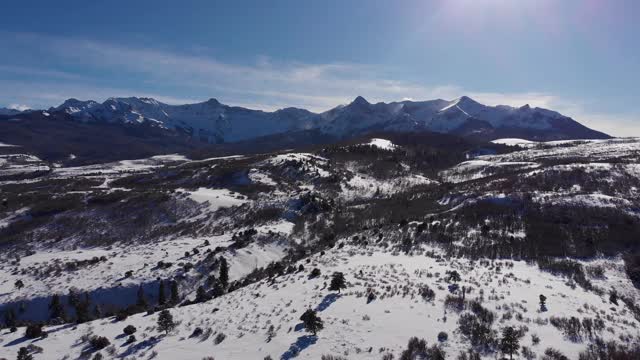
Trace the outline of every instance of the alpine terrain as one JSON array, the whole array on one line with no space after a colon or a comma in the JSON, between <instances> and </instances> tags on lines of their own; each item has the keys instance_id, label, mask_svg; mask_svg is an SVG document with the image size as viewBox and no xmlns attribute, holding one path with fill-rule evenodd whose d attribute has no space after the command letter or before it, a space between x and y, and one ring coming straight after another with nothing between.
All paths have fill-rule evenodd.
<instances>
[{"instance_id":1,"label":"alpine terrain","mask_svg":"<svg viewBox=\"0 0 640 360\"><path fill-rule=\"evenodd\" d=\"M634 359L639 355L637 343L640 332L640 251L639 138L608 138L547 110L484 107L465 98L450 102L369 104L363 98L320 115L290 109L310 122L285 124L299 130L311 124L318 143L298 144L291 149L229 154L238 144L190 147L190 141L179 142L186 152L72 166L73 153L63 161L49 160L29 145L12 144L10 136L1 140L0 308L3 328L0 334L0 356L11 360L17 353L37 359L213 359L476 359L515 355L530 359ZM263 136L283 113L252 113L210 102L196 106L170 107L146 99L126 108L121 118L106 117L105 106L126 100L19 114L6 125L33 122L105 126L154 123L144 131L171 129L210 107L228 116L227 130L251 117ZM495 133L524 126L557 131L558 137L569 137L568 128L600 139L536 141L510 137L488 141L459 130L477 119L460 115L473 110Z\"/></svg>"},{"instance_id":2,"label":"alpine terrain","mask_svg":"<svg viewBox=\"0 0 640 360\"><path fill-rule=\"evenodd\" d=\"M640 360L640 62L640 0L547 0L149 1L64 1L2 1L0 33L0 360Z\"/></svg>"}]
</instances>

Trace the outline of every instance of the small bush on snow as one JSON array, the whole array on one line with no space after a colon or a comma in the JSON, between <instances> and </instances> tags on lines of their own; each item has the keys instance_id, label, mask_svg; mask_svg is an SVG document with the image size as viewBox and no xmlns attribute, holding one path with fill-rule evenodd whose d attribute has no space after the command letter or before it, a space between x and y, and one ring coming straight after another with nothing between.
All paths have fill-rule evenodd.
<instances>
[{"instance_id":1,"label":"small bush on snow","mask_svg":"<svg viewBox=\"0 0 640 360\"><path fill-rule=\"evenodd\" d=\"M347 359L341 356L333 355L322 355L321 358L321 360L347 360Z\"/></svg>"},{"instance_id":2,"label":"small bush on snow","mask_svg":"<svg viewBox=\"0 0 640 360\"><path fill-rule=\"evenodd\" d=\"M89 342L91 346L94 350L100 350L110 345L110 341L105 337L99 336L92 336L89 341Z\"/></svg>"},{"instance_id":3,"label":"small bush on snow","mask_svg":"<svg viewBox=\"0 0 640 360\"><path fill-rule=\"evenodd\" d=\"M217 334L214 340L214 344L217 345L224 341L226 337L226 336L223 332Z\"/></svg>"}]
</instances>

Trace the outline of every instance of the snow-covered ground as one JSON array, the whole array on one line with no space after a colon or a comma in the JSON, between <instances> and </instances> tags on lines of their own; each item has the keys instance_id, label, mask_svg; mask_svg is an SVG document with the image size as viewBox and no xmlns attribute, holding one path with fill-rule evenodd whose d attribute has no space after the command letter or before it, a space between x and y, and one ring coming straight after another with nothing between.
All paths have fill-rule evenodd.
<instances>
[{"instance_id":1,"label":"snow-covered ground","mask_svg":"<svg viewBox=\"0 0 640 360\"><path fill-rule=\"evenodd\" d=\"M367 144L384 150L392 150L398 147L394 144L390 141L385 139L376 138L374 138Z\"/></svg>"},{"instance_id":2,"label":"snow-covered ground","mask_svg":"<svg viewBox=\"0 0 640 360\"><path fill-rule=\"evenodd\" d=\"M539 167L540 165L534 162L521 161L507 162L503 162L480 159L476 159L463 162L453 168L441 172L440 175L444 180L455 183L478 179L484 178L490 176L503 172L518 171L526 169L533 169Z\"/></svg>"},{"instance_id":3,"label":"snow-covered ground","mask_svg":"<svg viewBox=\"0 0 640 360\"><path fill-rule=\"evenodd\" d=\"M131 160L126 160L110 163L92 165L76 167L68 167L56 168L53 173L54 176L63 177L97 175L105 175L125 173L147 172L151 170L165 165L169 163L176 163L188 161L186 157L182 155L173 154L171 155L161 155L148 158Z\"/></svg>"},{"instance_id":4,"label":"snow-covered ground","mask_svg":"<svg viewBox=\"0 0 640 360\"><path fill-rule=\"evenodd\" d=\"M380 180L368 175L360 173L355 173L349 180L341 183L341 194L343 198L351 200L355 199L370 198L378 196L385 197L408 189L413 186L420 185L425 185L436 184L437 182L422 175L416 174L406 174L408 175L385 180Z\"/></svg>"},{"instance_id":5,"label":"snow-covered ground","mask_svg":"<svg viewBox=\"0 0 640 360\"><path fill-rule=\"evenodd\" d=\"M244 196L234 193L227 189L217 189L199 188L194 191L188 191L184 189L177 189L177 192L188 194L188 197L199 203L207 203L209 206L209 210L215 211L221 208L226 208L234 206L238 206L248 202Z\"/></svg>"},{"instance_id":6,"label":"snow-covered ground","mask_svg":"<svg viewBox=\"0 0 640 360\"><path fill-rule=\"evenodd\" d=\"M640 178L638 138L525 144L525 150L499 155L481 156L440 172L439 180L429 178L401 162L387 178L374 176L367 163L338 162L328 153L285 152L267 155L223 157L192 161L177 154L73 168L54 168L44 180L65 180L77 177L92 178L86 194L114 191L113 180L136 173L150 183L149 188L123 188L128 194L150 190L155 186L177 206L188 207L190 216L176 218L168 211L167 223L186 232L173 232L135 242L125 238L109 246L80 247L74 238L30 244L29 248L0 255L0 304L18 307L21 301L40 319L47 315L50 294L66 294L71 288L89 293L93 301L111 303L134 301L138 286L142 285L153 303L159 279L181 279L180 291L187 299L194 299L196 290L211 273L207 257L214 250L229 262L231 282L282 259L315 239L307 233L333 229L332 218L320 212L322 228L305 226L289 207L310 190L319 197L367 206L367 200L406 193L424 196L432 187L442 209L430 223L457 232L452 246L466 246L468 238L481 237L481 226L466 228L455 212L464 206L483 200L506 202L521 188L509 185L499 188L500 181L526 181L550 173L563 180L565 174L586 174L605 184L624 181L625 189L603 192L594 184L569 181L556 187L552 181L544 190L528 189L532 201L551 206L569 204L579 207L607 207L638 213L634 179ZM107 358L202 359L208 355L219 359L264 359L268 354L274 359L319 359L322 354L340 355L350 359L380 359L387 352L398 355L411 336L425 338L431 346L439 342L450 359L471 346L457 325L461 315L470 311L469 305L461 312L444 305L447 296L461 296L461 290L450 289L444 273L451 270L460 272L467 300L479 300L483 307L495 313L494 331L513 325L526 332L519 342L541 356L546 348L554 347L574 360L593 338L570 339L549 322L552 316L600 319L606 326L596 334L604 339L622 341L639 335L640 324L623 302L611 303L607 292L612 288L638 302L639 294L625 274L622 259L606 258L582 262L584 266L600 265L605 276L589 280L604 292L587 291L566 278L540 271L537 266L519 261L445 258L441 249L428 247L405 254L393 249L398 243L390 240L387 247L373 244L378 235L371 230L361 230L369 245L337 247L298 261L305 270L246 286L208 302L170 309L179 324L167 337L156 329L157 314L136 314L119 323L108 317L80 325L47 326L48 338L34 341L23 339L24 327L15 332L0 331L0 357L13 358L19 348L31 343L44 349L35 359L79 359L88 346L81 336L90 333L107 337L114 346L99 352ZM299 316L307 308L317 309L326 326L315 338L300 328ZM517 221L507 228L489 226L489 233L521 240L528 236L523 225ZM16 206L0 216L0 230L29 215L29 207ZM349 286L339 294L327 289L333 271L343 271ZM121 331L128 323L137 326L136 341L127 345ZM398 147L386 139L373 139L366 144L389 150ZM258 233L252 240L239 246L236 238L249 229ZM419 294L424 285L435 291L435 300L426 301ZM395 225L384 234L404 238L409 235ZM546 295L548 311L539 312L538 295ZM309 279L310 271L317 266L322 276ZM273 324L275 337L267 342L267 329ZM437 341L439 331L448 333L448 341ZM519 139L503 139L502 144L521 144ZM190 337L198 326L205 334ZM368 291L376 294L375 300L367 302ZM450 181L451 191L437 185ZM485 353L484 359L497 358L496 353ZM22 289L14 287L18 279L25 283ZM540 338L540 344L533 344L533 333ZM336 207L326 213L349 210ZM184 177L171 178L184 170ZM172 265L159 267L159 261Z\"/></svg>"},{"instance_id":7,"label":"snow-covered ground","mask_svg":"<svg viewBox=\"0 0 640 360\"><path fill-rule=\"evenodd\" d=\"M445 306L447 295L461 296L460 291L451 292L444 273L454 270L461 274L460 287L466 287L466 300L478 300L483 307L496 313L492 328L498 331L507 326L521 328L525 333L519 343L541 356L545 348L554 347L574 360L590 341L586 335L579 339L570 339L550 323L551 317L567 317L603 319L607 326L597 334L605 340L619 340L619 336L638 336L640 323L632 317L625 304L611 304L606 295L601 296L570 284L566 279L540 271L534 266L521 262L502 261L486 262L441 258L436 249L407 255L378 249L347 246L310 257L310 263L302 262L306 271L259 282L202 304L170 309L178 326L166 336L158 330L156 324L158 315L137 314L121 322L103 319L75 326L47 326L48 338L31 341L23 338L23 327L14 333L2 332L0 356L13 357L18 348L33 343L44 350L36 359L78 358L88 346L82 339L82 335L93 334L107 337L113 346L100 352L108 358L200 359L210 356L220 359L261 359L267 356L277 359L319 359L322 354L340 355L352 359L379 359L388 351L398 356L410 337L415 336L426 339L429 345L438 343L438 332L445 331L449 338L440 344L450 359L471 346L458 327L458 319L470 309L459 311ZM308 308L316 309L325 325L316 337L303 330L299 317ZM620 266L614 259L606 269L604 287L628 288L630 284L621 274ZM344 272L349 287L339 293L327 290L330 275L336 271ZM135 343L127 344L121 329L130 324L138 329ZM418 292L425 284L435 292L435 300L427 301ZM547 311L541 312L537 299L541 293L547 297ZM313 267L320 269L322 276L312 279L307 276ZM366 295L368 291L373 291L377 298L369 302ZM274 326L272 341L267 341L269 326ZM203 330L201 335L191 336L196 328ZM534 333L540 340L537 345L532 342ZM488 353L485 358L494 358L494 353Z\"/></svg>"},{"instance_id":8,"label":"snow-covered ground","mask_svg":"<svg viewBox=\"0 0 640 360\"><path fill-rule=\"evenodd\" d=\"M39 158L33 155L25 154L21 154L8 154L0 155L0 176L10 176L30 174L38 172L46 172L50 170L49 166Z\"/></svg>"},{"instance_id":9,"label":"snow-covered ground","mask_svg":"<svg viewBox=\"0 0 640 360\"><path fill-rule=\"evenodd\" d=\"M537 142L532 141L523 139L515 138L501 138L503 139L498 139L491 141L492 143L513 146L517 145L520 146L528 147L537 144Z\"/></svg>"}]
</instances>

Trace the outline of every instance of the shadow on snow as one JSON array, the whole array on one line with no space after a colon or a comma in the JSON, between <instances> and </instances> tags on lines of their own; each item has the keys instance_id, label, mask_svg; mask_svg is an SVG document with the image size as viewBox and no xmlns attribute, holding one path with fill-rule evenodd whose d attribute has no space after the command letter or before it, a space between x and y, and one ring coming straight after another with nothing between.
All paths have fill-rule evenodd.
<instances>
[{"instance_id":1,"label":"shadow on snow","mask_svg":"<svg viewBox=\"0 0 640 360\"><path fill-rule=\"evenodd\" d=\"M312 345L316 343L319 337L312 335L303 335L305 336L300 336L280 358L282 360L288 360L296 357L302 351Z\"/></svg>"}]
</instances>

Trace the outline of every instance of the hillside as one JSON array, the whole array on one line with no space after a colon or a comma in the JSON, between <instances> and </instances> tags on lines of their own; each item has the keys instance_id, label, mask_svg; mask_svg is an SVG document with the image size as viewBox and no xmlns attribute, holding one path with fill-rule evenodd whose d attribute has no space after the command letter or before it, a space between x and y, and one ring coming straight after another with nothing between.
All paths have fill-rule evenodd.
<instances>
[{"instance_id":1,"label":"hillside","mask_svg":"<svg viewBox=\"0 0 640 360\"><path fill-rule=\"evenodd\" d=\"M462 350L487 358L497 357L502 330L509 326L517 330L522 352L552 359L551 347L573 360L590 348L620 351L638 342L640 259L636 235L640 230L637 162L640 141L636 138L581 141L532 142L512 138L483 144L435 133L379 133L375 136L270 153L191 158L178 154L76 167L58 166L20 152L18 146L2 157L0 190L4 196L1 214L0 310L4 314L0 356L10 358L28 344L36 359L94 357L97 352L107 358L152 357L162 359L191 359L316 358L331 354L349 359L380 359L393 353L398 359L411 337L424 338L432 352L443 350L448 358L456 358ZM300 327L300 315L308 308L316 309L325 327L315 337ZM165 335L155 325L162 308L168 308L179 325ZM48 337L34 340L23 338L27 324L43 324ZM335 271L344 273L346 287L339 292L327 290ZM89 340L92 334L106 337L111 345L99 351ZM126 325L136 326L135 341L120 333ZM51 306L54 294L62 304L54 317ZM541 308L539 296L546 296L546 310Z\"/></svg>"}]
</instances>

